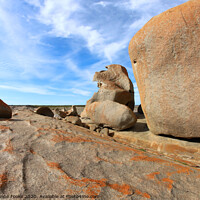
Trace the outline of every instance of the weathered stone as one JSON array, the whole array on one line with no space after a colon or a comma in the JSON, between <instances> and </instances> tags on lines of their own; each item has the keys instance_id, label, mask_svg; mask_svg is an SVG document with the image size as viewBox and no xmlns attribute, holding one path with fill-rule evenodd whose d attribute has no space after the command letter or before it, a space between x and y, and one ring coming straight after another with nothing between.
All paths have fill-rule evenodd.
<instances>
[{"instance_id":1,"label":"weathered stone","mask_svg":"<svg viewBox=\"0 0 200 200\"><path fill-rule=\"evenodd\" d=\"M43 106L44 107L39 107L36 111L36 113L42 115L52 117L54 117L54 113L52 111L49 107Z\"/></svg>"},{"instance_id":2,"label":"weathered stone","mask_svg":"<svg viewBox=\"0 0 200 200\"><path fill-rule=\"evenodd\" d=\"M8 119L12 117L12 109L4 102L0 99L0 118L7 118Z\"/></svg>"},{"instance_id":3,"label":"weathered stone","mask_svg":"<svg viewBox=\"0 0 200 200\"><path fill-rule=\"evenodd\" d=\"M132 92L133 92L133 85L131 81L128 76L128 74L126 68L120 65L114 64L112 64L105 67L109 70L104 71L96 72L94 76L93 81L96 81L100 83L98 84L104 84L105 81L109 81L114 83L121 88L127 91Z\"/></svg>"},{"instance_id":4,"label":"weathered stone","mask_svg":"<svg viewBox=\"0 0 200 200\"><path fill-rule=\"evenodd\" d=\"M56 113L55 115L54 113L54 118L60 120L63 118L61 117L60 116L60 115Z\"/></svg>"},{"instance_id":5,"label":"weathered stone","mask_svg":"<svg viewBox=\"0 0 200 200\"><path fill-rule=\"evenodd\" d=\"M199 65L200 61L200 0L191 0L181 5L171 9L159 15L154 17L139 31L135 35L132 39L129 45L129 53L141 98L141 103L147 122L148 126L153 133L171 135L185 138L200 137L200 83L200 69Z\"/></svg>"},{"instance_id":6,"label":"weathered stone","mask_svg":"<svg viewBox=\"0 0 200 200\"><path fill-rule=\"evenodd\" d=\"M72 105L71 109L66 112L66 115L69 116L78 116L78 115L77 111L76 106Z\"/></svg>"},{"instance_id":7,"label":"weathered stone","mask_svg":"<svg viewBox=\"0 0 200 200\"><path fill-rule=\"evenodd\" d=\"M82 124L80 118L77 116L67 116L65 119L66 121L71 123L77 125L81 126Z\"/></svg>"},{"instance_id":8,"label":"weathered stone","mask_svg":"<svg viewBox=\"0 0 200 200\"><path fill-rule=\"evenodd\" d=\"M95 131L98 127L98 125L94 124L88 124L89 128L91 131Z\"/></svg>"},{"instance_id":9,"label":"weathered stone","mask_svg":"<svg viewBox=\"0 0 200 200\"><path fill-rule=\"evenodd\" d=\"M59 115L61 118L65 118L67 115L67 113L62 111L59 111Z\"/></svg>"},{"instance_id":10,"label":"weathered stone","mask_svg":"<svg viewBox=\"0 0 200 200\"><path fill-rule=\"evenodd\" d=\"M129 200L148 200L146 199L159 200L177 199L184 200L195 200L199 199L200 177L200 173L199 169L185 159L179 160L176 158L172 159L165 156L166 148L175 156L181 151L183 152L181 148L174 148L178 145L170 146L164 146L156 140L163 154L149 151L149 147L156 146L153 142L148 139L140 137L138 132L129 132L129 137L135 139L130 142L133 144L129 145L130 141L123 140L127 133L120 131L123 143L124 144L120 144L120 139L107 137L99 137L99 134L93 134L88 130L63 121L35 114L29 110L16 110L19 114L14 116L12 121L0 121L0 199L15 200L30 199L50 199L69 199L67 195L71 195L71 197L78 195L90 196L95 195L99 197L92 199L101 199L116 200L120 199ZM184 142L183 147L188 148L199 145L199 143L190 144L192 142L179 141L179 143ZM197 154L199 160L199 148L189 150L192 156ZM151 135L157 138L161 136ZM162 137L164 143L166 137ZM189 143L187 147L184 143Z\"/></svg>"},{"instance_id":11,"label":"weathered stone","mask_svg":"<svg viewBox=\"0 0 200 200\"><path fill-rule=\"evenodd\" d=\"M93 103L89 106L86 109L87 114L94 123L99 124L106 124L113 128L117 130L121 130L126 129L131 127L136 123L137 119L135 115L131 109L124 105L114 102L107 100L106 101L100 102L95 102Z\"/></svg>"},{"instance_id":12,"label":"weathered stone","mask_svg":"<svg viewBox=\"0 0 200 200\"><path fill-rule=\"evenodd\" d=\"M124 105L128 104L131 100L132 96L131 98L131 93L127 92L127 91L120 88L112 89L114 88L102 88L104 87L100 88L98 92L96 93L94 93L93 97L92 97L90 102L92 103L95 102L99 102L103 101L108 100L112 101L117 102Z\"/></svg>"},{"instance_id":13,"label":"weathered stone","mask_svg":"<svg viewBox=\"0 0 200 200\"><path fill-rule=\"evenodd\" d=\"M110 135L109 134L109 129L108 128L104 128L99 132L102 134L106 136Z\"/></svg>"},{"instance_id":14,"label":"weathered stone","mask_svg":"<svg viewBox=\"0 0 200 200\"><path fill-rule=\"evenodd\" d=\"M127 103L129 107L133 110L134 108L134 92L133 85L131 81L128 76L128 73L125 67L122 66L117 64L112 64L105 67L109 70L104 71L96 72L93 78L93 81L97 81L100 88L109 89L115 89L120 88L130 93L131 97L131 100ZM108 100L113 100L111 99L105 99ZM117 102L121 103L118 101L117 101ZM129 96L128 98L130 98Z\"/></svg>"},{"instance_id":15,"label":"weathered stone","mask_svg":"<svg viewBox=\"0 0 200 200\"><path fill-rule=\"evenodd\" d=\"M94 93L93 97L89 100L88 100L84 109L82 113L81 114L81 118L82 122L85 122L85 120L90 120L90 117L87 112L88 108L92 103L97 102L103 102L107 100L114 102L116 102L127 106L133 110L134 106L134 94L133 85L131 81L128 76L127 69L120 65L113 64L105 67L109 70L105 71L96 72L94 76L93 81L97 81L100 88L97 93ZM115 111L113 108L112 112L114 113L110 113L110 117L115 116Z\"/></svg>"}]
</instances>

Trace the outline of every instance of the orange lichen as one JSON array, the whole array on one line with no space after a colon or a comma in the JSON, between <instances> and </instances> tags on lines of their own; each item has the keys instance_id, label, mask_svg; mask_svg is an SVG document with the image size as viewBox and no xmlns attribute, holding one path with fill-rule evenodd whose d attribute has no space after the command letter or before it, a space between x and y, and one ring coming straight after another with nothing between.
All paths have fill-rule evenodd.
<instances>
[{"instance_id":1,"label":"orange lichen","mask_svg":"<svg viewBox=\"0 0 200 200\"><path fill-rule=\"evenodd\" d=\"M6 145L6 147L3 151L5 152L6 151L11 154L13 153L13 147L11 143L11 142L10 138Z\"/></svg>"},{"instance_id":2,"label":"orange lichen","mask_svg":"<svg viewBox=\"0 0 200 200\"><path fill-rule=\"evenodd\" d=\"M91 184L84 190L87 195L91 196L95 196L99 195L101 191L101 187L97 186L99 185L93 184Z\"/></svg>"},{"instance_id":3,"label":"orange lichen","mask_svg":"<svg viewBox=\"0 0 200 200\"><path fill-rule=\"evenodd\" d=\"M183 173L185 173L189 175L191 171L192 173L192 170L188 167L183 166L178 164L173 164L171 165L177 169L176 173L180 173L178 174Z\"/></svg>"},{"instance_id":4,"label":"orange lichen","mask_svg":"<svg viewBox=\"0 0 200 200\"><path fill-rule=\"evenodd\" d=\"M164 163L167 161L154 157L150 157L143 155L139 155L141 156L136 156L132 158L131 159L131 160L136 161L144 161L153 162Z\"/></svg>"},{"instance_id":5,"label":"orange lichen","mask_svg":"<svg viewBox=\"0 0 200 200\"><path fill-rule=\"evenodd\" d=\"M173 187L172 185L174 181L169 178L163 178L162 181L167 183L167 186L170 191Z\"/></svg>"},{"instance_id":6,"label":"orange lichen","mask_svg":"<svg viewBox=\"0 0 200 200\"><path fill-rule=\"evenodd\" d=\"M8 180L6 173L2 174L0 174L0 188L4 186L5 185L7 185L5 184L9 181Z\"/></svg>"},{"instance_id":7,"label":"orange lichen","mask_svg":"<svg viewBox=\"0 0 200 200\"><path fill-rule=\"evenodd\" d=\"M59 163L53 162L47 162L47 164L50 168L60 170L61 169Z\"/></svg>"},{"instance_id":8,"label":"orange lichen","mask_svg":"<svg viewBox=\"0 0 200 200\"><path fill-rule=\"evenodd\" d=\"M135 192L135 194L139 195L146 198L150 199L152 197L147 193L142 193L140 190L136 189Z\"/></svg>"},{"instance_id":9,"label":"orange lichen","mask_svg":"<svg viewBox=\"0 0 200 200\"><path fill-rule=\"evenodd\" d=\"M28 150L30 151L30 153L34 154L38 154L32 149Z\"/></svg>"},{"instance_id":10,"label":"orange lichen","mask_svg":"<svg viewBox=\"0 0 200 200\"><path fill-rule=\"evenodd\" d=\"M3 130L9 130L11 128L4 126L0 125L0 129Z\"/></svg>"},{"instance_id":11,"label":"orange lichen","mask_svg":"<svg viewBox=\"0 0 200 200\"><path fill-rule=\"evenodd\" d=\"M161 173L159 172L155 172L151 173L147 175L146 175L148 179L153 179L154 180L155 179L155 175L157 175Z\"/></svg>"},{"instance_id":12,"label":"orange lichen","mask_svg":"<svg viewBox=\"0 0 200 200\"><path fill-rule=\"evenodd\" d=\"M70 177L65 174L60 177L68 181L72 184L81 187L86 187L88 188L84 190L87 195L99 195L102 187L109 187L119 192L123 195L129 195L133 193L133 190L131 186L127 184L122 184L122 185L114 183L115 184L112 184L108 183L106 179L96 180L95 179L83 178L81 180L75 179ZM140 195L147 198L150 198L150 195L146 193L143 193L136 189L136 194Z\"/></svg>"},{"instance_id":13,"label":"orange lichen","mask_svg":"<svg viewBox=\"0 0 200 200\"><path fill-rule=\"evenodd\" d=\"M107 183L107 187L108 186L113 189L125 195L129 195L133 193L131 188L130 185L126 184L121 185L117 184L111 184Z\"/></svg>"}]
</instances>

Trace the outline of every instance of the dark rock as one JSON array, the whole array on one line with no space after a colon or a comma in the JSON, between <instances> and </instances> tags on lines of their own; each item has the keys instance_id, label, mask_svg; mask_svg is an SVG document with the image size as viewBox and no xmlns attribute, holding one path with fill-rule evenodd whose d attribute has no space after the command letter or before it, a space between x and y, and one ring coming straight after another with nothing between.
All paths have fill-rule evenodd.
<instances>
[{"instance_id":1,"label":"dark rock","mask_svg":"<svg viewBox=\"0 0 200 200\"><path fill-rule=\"evenodd\" d=\"M8 119L12 117L12 109L4 102L0 99L0 118L7 118Z\"/></svg>"},{"instance_id":2,"label":"dark rock","mask_svg":"<svg viewBox=\"0 0 200 200\"><path fill-rule=\"evenodd\" d=\"M39 107L36 111L36 113L42 115L52 117L54 117L54 113L52 111L49 107L43 106L44 107Z\"/></svg>"},{"instance_id":3,"label":"dark rock","mask_svg":"<svg viewBox=\"0 0 200 200\"><path fill-rule=\"evenodd\" d=\"M142 108L141 103L138 107L138 113L140 114L144 114Z\"/></svg>"}]
</instances>

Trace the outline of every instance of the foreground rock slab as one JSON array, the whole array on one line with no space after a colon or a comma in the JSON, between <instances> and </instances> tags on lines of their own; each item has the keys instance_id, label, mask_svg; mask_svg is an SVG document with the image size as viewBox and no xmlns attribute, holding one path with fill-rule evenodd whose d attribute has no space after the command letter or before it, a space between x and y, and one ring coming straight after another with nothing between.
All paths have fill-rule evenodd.
<instances>
[{"instance_id":1,"label":"foreground rock slab","mask_svg":"<svg viewBox=\"0 0 200 200\"><path fill-rule=\"evenodd\" d=\"M199 54L200 50L200 22L200 0L191 0L183 4L154 17L139 31L135 35L132 39L129 45L129 53L134 73L140 94L142 107L149 127L152 132L156 134L161 134L172 135L176 137L191 138L200 137L200 83L200 66L199 68L200 58Z\"/></svg>"},{"instance_id":2,"label":"foreground rock slab","mask_svg":"<svg viewBox=\"0 0 200 200\"><path fill-rule=\"evenodd\" d=\"M8 118L8 119L12 117L12 109L4 102L0 99L0 118Z\"/></svg>"},{"instance_id":3,"label":"foreground rock slab","mask_svg":"<svg viewBox=\"0 0 200 200\"><path fill-rule=\"evenodd\" d=\"M88 195L88 197L98 196L99 199L111 199L115 200L122 199L126 200L157 199L179 199L183 200L194 199L200 199L199 189L200 187L200 171L192 167L181 164L168 159L163 156L155 155L135 147L121 144L109 137L102 138L93 134L88 130L60 120L36 114L30 110L15 110L16 115L12 119L4 121L0 121L0 195L8 195L11 200L10 195L20 195L23 199L27 195L34 195L35 199L56 199L63 195L65 199L74 195Z\"/></svg>"}]
</instances>

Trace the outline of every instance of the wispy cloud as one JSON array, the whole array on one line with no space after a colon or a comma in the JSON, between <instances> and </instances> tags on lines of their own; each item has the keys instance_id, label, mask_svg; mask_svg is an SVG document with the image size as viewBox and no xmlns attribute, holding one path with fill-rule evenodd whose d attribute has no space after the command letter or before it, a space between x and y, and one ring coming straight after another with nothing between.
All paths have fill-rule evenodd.
<instances>
[{"instance_id":1,"label":"wispy cloud","mask_svg":"<svg viewBox=\"0 0 200 200\"><path fill-rule=\"evenodd\" d=\"M127 68L132 81L135 82L128 53L128 43L135 33L152 17L167 9L188 1L186 0L169 1L161 0L154 0L150 1L142 0L123 0L107 0L97 1L89 0L85 1L77 0L14 0L0 0L0 76L0 90L18 91L19 95L27 93L42 95L54 95L59 96L62 103L66 100L61 97L70 96L77 100L81 94L81 100L76 102L85 102L92 93L97 90L96 84L92 82L94 73L103 69L107 65L114 63L123 65ZM138 95L137 87L135 87L136 99Z\"/></svg>"},{"instance_id":2,"label":"wispy cloud","mask_svg":"<svg viewBox=\"0 0 200 200\"><path fill-rule=\"evenodd\" d=\"M32 86L21 86L23 85L18 86L2 85L0 85L0 88L8 90L12 90L21 92L26 93L32 93L44 95L55 95L55 93L51 91L47 90L49 89L42 88L39 86L40 87Z\"/></svg>"}]
</instances>

